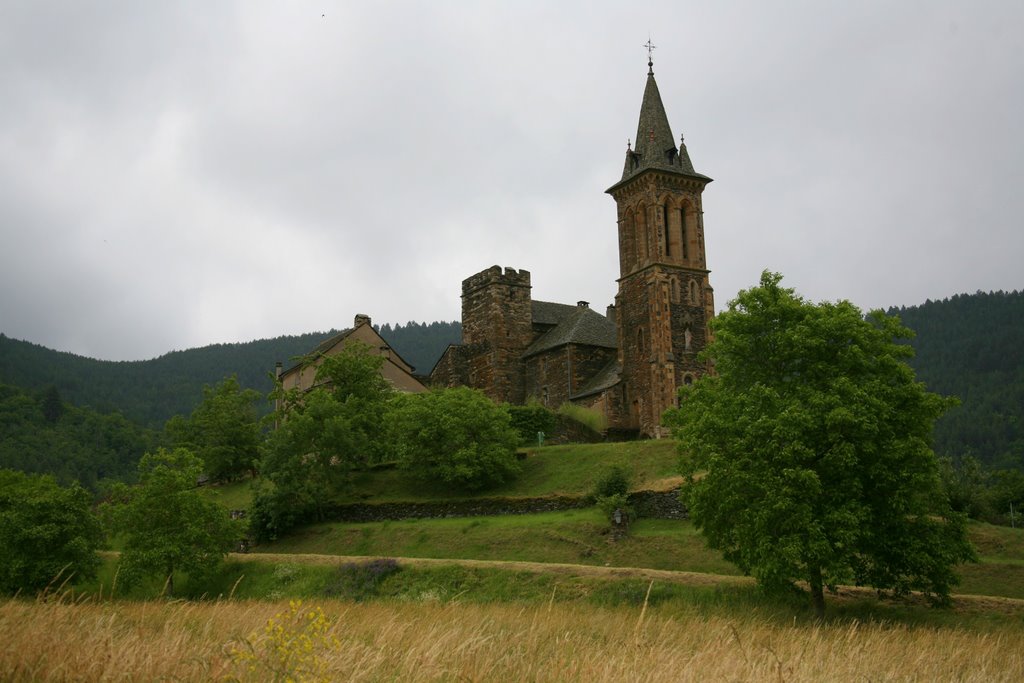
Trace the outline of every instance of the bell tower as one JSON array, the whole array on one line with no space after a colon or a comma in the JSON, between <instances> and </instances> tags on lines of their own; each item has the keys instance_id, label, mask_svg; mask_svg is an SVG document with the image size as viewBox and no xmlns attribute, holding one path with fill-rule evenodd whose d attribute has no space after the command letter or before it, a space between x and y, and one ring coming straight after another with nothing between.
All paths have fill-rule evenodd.
<instances>
[{"instance_id":1,"label":"bell tower","mask_svg":"<svg viewBox=\"0 0 1024 683\"><path fill-rule=\"evenodd\" d=\"M713 291L709 281L705 250L702 192L712 179L695 171L682 137L677 148L653 73L652 47L649 42L649 67L636 137L632 143L628 143L621 180L607 190L617 204L620 273L615 304L624 406L630 427L651 438L664 435L660 415L675 404L678 386L692 382L709 371L707 364L697 360L697 355L711 339L708 324L714 313Z\"/></svg>"}]
</instances>

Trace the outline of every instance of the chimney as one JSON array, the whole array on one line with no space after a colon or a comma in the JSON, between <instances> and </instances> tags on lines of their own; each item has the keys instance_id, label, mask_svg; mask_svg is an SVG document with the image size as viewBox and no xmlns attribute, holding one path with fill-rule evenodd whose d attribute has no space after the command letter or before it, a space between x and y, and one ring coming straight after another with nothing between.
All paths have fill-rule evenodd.
<instances>
[{"instance_id":1,"label":"chimney","mask_svg":"<svg viewBox=\"0 0 1024 683\"><path fill-rule=\"evenodd\" d=\"M283 365L282 361L277 361L275 367L275 379L279 379L282 373L283 369Z\"/></svg>"},{"instance_id":2,"label":"chimney","mask_svg":"<svg viewBox=\"0 0 1024 683\"><path fill-rule=\"evenodd\" d=\"M580 308L588 308L589 306L589 302L580 300L582 301L577 301L577 306Z\"/></svg>"},{"instance_id":3,"label":"chimney","mask_svg":"<svg viewBox=\"0 0 1024 683\"><path fill-rule=\"evenodd\" d=\"M612 323L616 323L616 308L614 304L609 304L606 310L606 316Z\"/></svg>"},{"instance_id":4,"label":"chimney","mask_svg":"<svg viewBox=\"0 0 1024 683\"><path fill-rule=\"evenodd\" d=\"M370 316L363 314L356 314L354 321L354 327L358 327L362 325L371 325L371 320Z\"/></svg>"}]
</instances>

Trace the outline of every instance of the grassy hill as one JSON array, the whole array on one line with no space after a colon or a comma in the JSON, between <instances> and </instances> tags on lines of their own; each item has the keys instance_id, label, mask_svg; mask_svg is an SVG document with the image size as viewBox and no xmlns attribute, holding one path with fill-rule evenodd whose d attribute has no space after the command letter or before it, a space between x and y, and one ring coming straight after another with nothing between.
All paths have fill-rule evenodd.
<instances>
[{"instance_id":1,"label":"grassy hill","mask_svg":"<svg viewBox=\"0 0 1024 683\"><path fill-rule=\"evenodd\" d=\"M734 576L739 572L716 551L707 550L700 535L690 522L658 519L640 519L633 524L628 537L613 539L609 524L595 507L536 514L396 520L361 523L331 522L303 527L278 540L253 549L256 554L287 555L369 556L527 562L656 569ZM665 490L678 485L676 445L672 440L559 446L529 449L522 476L515 481L476 496L517 498L562 495L584 496L591 492L597 479L613 464L625 465L633 474L633 490ZM1024 599L1024 531L972 522L969 533L982 562L959 568L964 580L958 592ZM383 503L470 499L474 496L425 487L399 469L367 471L356 476L353 489L341 502ZM248 483L206 489L229 508L244 508L248 503Z\"/></svg>"}]
</instances>

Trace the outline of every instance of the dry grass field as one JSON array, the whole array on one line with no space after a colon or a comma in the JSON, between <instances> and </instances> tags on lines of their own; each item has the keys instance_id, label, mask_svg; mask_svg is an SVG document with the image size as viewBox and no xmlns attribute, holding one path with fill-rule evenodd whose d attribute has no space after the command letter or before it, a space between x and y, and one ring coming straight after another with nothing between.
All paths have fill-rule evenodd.
<instances>
[{"instance_id":1,"label":"dry grass field","mask_svg":"<svg viewBox=\"0 0 1024 683\"><path fill-rule=\"evenodd\" d=\"M582 605L438 604L426 597L420 602L349 603L326 600L304 605L297 611L311 619L288 624L288 602L37 602L10 600L0 603L0 671L4 681L215 680L313 680L364 681L816 681L1024 681L1024 628L1018 625L971 630L846 621L816 626L788 624L764 615L722 616L676 613L643 607L607 609ZM312 619L322 609L326 619Z\"/></svg>"}]
</instances>

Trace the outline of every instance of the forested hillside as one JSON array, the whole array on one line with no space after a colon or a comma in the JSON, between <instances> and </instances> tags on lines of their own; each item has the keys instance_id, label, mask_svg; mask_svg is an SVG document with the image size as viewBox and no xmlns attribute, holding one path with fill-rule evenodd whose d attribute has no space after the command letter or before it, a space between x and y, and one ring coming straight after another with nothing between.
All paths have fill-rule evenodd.
<instances>
[{"instance_id":1,"label":"forested hillside","mask_svg":"<svg viewBox=\"0 0 1024 683\"><path fill-rule=\"evenodd\" d=\"M1024 292L977 293L972 295L959 295L940 301L928 301L922 305L888 310L917 333L912 343L917 354L911 361L919 379L935 392L960 398L961 405L951 410L935 425L936 452L953 457L972 455L990 467L1024 469Z\"/></svg>"},{"instance_id":2,"label":"forested hillside","mask_svg":"<svg viewBox=\"0 0 1024 683\"><path fill-rule=\"evenodd\" d=\"M219 344L183 351L174 351L152 360L115 362L95 360L12 339L0 334L0 382L36 391L53 384L66 401L102 412L118 411L139 424L160 428L167 419L177 414L188 415L201 399L203 385L212 385L232 374L237 374L241 386L255 389L266 395L272 388L271 376L276 361L288 362L307 352L336 331L330 331L234 344Z\"/></svg>"},{"instance_id":3,"label":"forested hillside","mask_svg":"<svg viewBox=\"0 0 1024 683\"><path fill-rule=\"evenodd\" d=\"M104 414L67 404L53 387L40 392L32 392L0 383L0 467L35 473L53 474L62 485L76 481L92 489L100 479L128 479L132 477L142 454L157 445L158 433L142 428L118 413Z\"/></svg>"},{"instance_id":4,"label":"forested hillside","mask_svg":"<svg viewBox=\"0 0 1024 683\"><path fill-rule=\"evenodd\" d=\"M158 429L173 415L188 415L201 399L203 385L212 385L233 374L237 375L240 385L267 394L272 388L271 375L278 360L286 366L338 331L333 330L233 344L220 344L182 351L174 351L152 360L115 362L95 360L13 339L0 334L0 383L18 386L31 391L40 391L49 386L55 386L65 401L104 413L119 411L132 421ZM407 362L416 367L418 372L428 372L449 343L461 341L461 325L457 322L436 322L428 324L411 322L405 325L383 325L381 333Z\"/></svg>"},{"instance_id":5,"label":"forested hillside","mask_svg":"<svg viewBox=\"0 0 1024 683\"><path fill-rule=\"evenodd\" d=\"M382 337L390 343L407 362L414 366L416 373L424 375L429 374L435 364L449 344L461 343L461 325L460 321L444 322L420 323L411 320L405 325L397 324L393 326L386 324L377 328Z\"/></svg>"}]
</instances>

